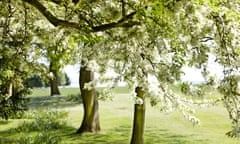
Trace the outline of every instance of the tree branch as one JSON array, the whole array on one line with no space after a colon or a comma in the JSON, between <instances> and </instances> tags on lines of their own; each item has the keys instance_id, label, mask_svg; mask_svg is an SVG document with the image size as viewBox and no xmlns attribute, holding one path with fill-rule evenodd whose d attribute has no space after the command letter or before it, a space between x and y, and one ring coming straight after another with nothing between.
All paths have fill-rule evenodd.
<instances>
[{"instance_id":1,"label":"tree branch","mask_svg":"<svg viewBox=\"0 0 240 144\"><path fill-rule=\"evenodd\" d=\"M125 8L125 4L124 0L121 0L122 5L121 3L122 9L122 16L125 17L126 13Z\"/></svg>"},{"instance_id":2,"label":"tree branch","mask_svg":"<svg viewBox=\"0 0 240 144\"><path fill-rule=\"evenodd\" d=\"M60 19L55 16L41 3L37 0L21 0L28 3L37 9L38 9L38 11L44 15L49 22L55 26L61 26L70 28L74 28L80 30L81 30L84 28L89 27L90 29L89 33L90 32L94 32L103 31L114 28L119 27L131 27L135 25L140 25L141 23L137 21L132 20L133 17L136 13L136 11L133 12L125 16L124 16L120 19L118 21L105 24L104 24L97 26L91 26L88 24L81 26L79 23L67 21ZM53 0L53 2L59 2L59 0Z\"/></svg>"},{"instance_id":3,"label":"tree branch","mask_svg":"<svg viewBox=\"0 0 240 144\"><path fill-rule=\"evenodd\" d=\"M44 8L44 4L43 6L38 0L22 0L28 3L36 8L47 18L49 22L55 26L65 26L74 28L79 29L80 29L80 28L79 24L71 22L66 21L64 20L58 19L53 15L52 14L50 11L49 12L45 6Z\"/></svg>"},{"instance_id":4,"label":"tree branch","mask_svg":"<svg viewBox=\"0 0 240 144\"><path fill-rule=\"evenodd\" d=\"M61 2L61 0L51 0L51 2L58 4L62 3Z\"/></svg>"},{"instance_id":5,"label":"tree branch","mask_svg":"<svg viewBox=\"0 0 240 144\"><path fill-rule=\"evenodd\" d=\"M129 19L133 19L132 18L136 13L136 11L133 12L127 15L116 22L115 22L104 24L97 26L92 27L92 31L94 32L103 31L114 28L119 27L131 27L135 25L141 25L141 23L137 21L132 20L128 21Z\"/></svg>"},{"instance_id":6,"label":"tree branch","mask_svg":"<svg viewBox=\"0 0 240 144\"><path fill-rule=\"evenodd\" d=\"M200 42L207 42L211 40L215 40L211 37L204 37L202 38L201 38Z\"/></svg>"}]
</instances>

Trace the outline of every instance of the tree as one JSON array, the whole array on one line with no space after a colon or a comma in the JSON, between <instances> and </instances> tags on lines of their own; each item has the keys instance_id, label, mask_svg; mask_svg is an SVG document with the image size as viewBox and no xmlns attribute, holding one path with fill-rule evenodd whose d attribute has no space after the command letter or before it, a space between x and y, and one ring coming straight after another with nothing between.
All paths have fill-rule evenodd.
<instances>
[{"instance_id":1,"label":"tree","mask_svg":"<svg viewBox=\"0 0 240 144\"><path fill-rule=\"evenodd\" d=\"M240 137L240 108L239 110L240 99L239 101L240 96L239 92L240 92L239 70L240 62L239 64L240 59L239 42L239 31L240 33L239 25L240 27L239 18L240 10L239 8L240 2L234 1L235 2L224 3L222 7L214 8L212 6L208 6L214 10L211 14L215 28L216 33L216 37L214 53L216 57L216 61L223 66L223 71L224 77L221 81L219 88L220 92L224 95L222 99L225 106L229 114L229 116L232 122L232 130L226 133L229 137ZM224 9L226 7L229 9ZM218 6L220 5L222 4L218 4Z\"/></svg>"},{"instance_id":2,"label":"tree","mask_svg":"<svg viewBox=\"0 0 240 144\"><path fill-rule=\"evenodd\" d=\"M30 87L44 87L45 85L44 81L39 75L35 75L31 77L26 79L24 83Z\"/></svg>"},{"instance_id":3,"label":"tree","mask_svg":"<svg viewBox=\"0 0 240 144\"><path fill-rule=\"evenodd\" d=\"M94 79L94 75L93 71L87 69L84 60L81 64L79 81L82 99L83 101L84 111L84 115L82 123L80 127L77 132L77 133L90 132L96 133L96 132L100 130L99 114L98 109L98 100L96 91L95 87L88 89L85 88L85 84L93 81Z\"/></svg>"},{"instance_id":4,"label":"tree","mask_svg":"<svg viewBox=\"0 0 240 144\"><path fill-rule=\"evenodd\" d=\"M224 3L218 0L214 1L205 0L187 1L182 0L178 1L165 0L160 2L154 0L145 3L141 1L120 1L122 2L110 1L109 3L92 1L88 2L84 1L74 1L74 5L68 4L69 8L71 7L78 11L73 11L79 16L67 21L51 13L48 7L36 0L24 0L39 10L53 25L77 29L83 32L95 32L104 31L107 36L107 41L110 46L106 46L106 41L101 43L105 44L104 49L100 49L102 55L98 57L94 57L95 61L101 65L107 61L113 60L116 72L128 82L130 87L134 90L139 87L144 91L144 95L150 95L153 100L160 103L163 109L167 110L178 109L191 121L198 122L190 114L189 107L192 103L192 101L173 94L167 89L168 84L180 80L182 67L186 65L194 66L202 70L206 75L207 69L208 53L214 52L220 64L225 65L228 76L236 73L239 65L232 60L239 60L239 51L233 47L238 47L238 35L235 31L239 31L239 25L238 21L239 11L239 2ZM230 103L239 103L238 96L231 91L230 97L226 95L224 99L230 113L237 114L239 110ZM148 79L149 74L155 76L158 81L157 88L152 91ZM239 133L238 118L230 114L230 118L234 118L233 124L237 127L230 133L235 136ZM205 42L211 40L218 45L216 49L212 51L211 46ZM61 6L62 2L54 0L51 5ZM142 136L137 136L140 140L132 140L132 143L142 142ZM144 99L136 97L141 104L145 103ZM99 62L98 58L102 60L104 56L105 61ZM142 120L140 128L144 124ZM230 85L227 81L225 84ZM215 24L212 29L212 24ZM230 52L234 53L232 56Z\"/></svg>"},{"instance_id":5,"label":"tree","mask_svg":"<svg viewBox=\"0 0 240 144\"><path fill-rule=\"evenodd\" d=\"M72 44L71 40L74 33L70 30L66 30L57 28L50 27L52 26L45 22L47 21L40 21L45 24L43 25L39 25L37 31L38 35L38 39L35 43L39 49L41 49L42 56L46 58L49 63L49 76L50 94L51 96L56 95L60 95L59 87L60 83L59 75L61 74L60 71L66 64L69 64L74 62L76 58L72 58L75 57L77 53L76 50L77 46ZM50 25L48 27L50 28L46 29L46 25Z\"/></svg>"},{"instance_id":6,"label":"tree","mask_svg":"<svg viewBox=\"0 0 240 144\"><path fill-rule=\"evenodd\" d=\"M47 76L39 75L36 74L28 78L24 81L25 85L26 85L31 88L36 87L45 87L49 86L49 81L45 79L49 79L45 77ZM58 84L61 86L66 86L71 84L70 78L68 76L65 72L60 72L58 76L58 81L59 79Z\"/></svg>"},{"instance_id":7,"label":"tree","mask_svg":"<svg viewBox=\"0 0 240 144\"><path fill-rule=\"evenodd\" d=\"M60 85L60 69L66 65L67 64L74 62L75 60L72 56L76 55L76 50L74 50L78 47L74 46L68 45L71 35L71 31L63 30L61 30L56 28L51 30L50 31L50 35L45 36L44 40L46 45L45 47L46 49L46 56L50 63L49 66L49 71L51 75L49 80L50 82L51 91L51 95L60 95L60 91L59 90L58 85Z\"/></svg>"},{"instance_id":8,"label":"tree","mask_svg":"<svg viewBox=\"0 0 240 144\"><path fill-rule=\"evenodd\" d=\"M33 28L31 24L34 17L30 17L28 6L24 3L20 1L16 2L8 1L5 0L0 2L1 6L0 19L1 17L0 28L0 41L1 39L0 48L0 117L7 119L11 116L17 115L15 113L21 112L26 109L26 101L24 98L25 95L29 93L29 89L24 85L23 80L31 73L36 70L35 66L37 66L36 61L35 62L36 56L33 52L33 48L31 44L32 37L30 29Z\"/></svg>"},{"instance_id":9,"label":"tree","mask_svg":"<svg viewBox=\"0 0 240 144\"><path fill-rule=\"evenodd\" d=\"M198 119L197 119L191 115L191 111L188 107L194 102L173 94L172 94L167 87L168 84L180 80L182 67L187 65L196 67L202 69L204 76L206 76L206 80L210 80L207 75L207 62L209 57L208 55L214 51L214 53L221 51L222 50L212 49L212 45L206 42L212 41L216 44L220 44L220 49L226 44L225 39L222 35L227 33L218 30L223 30L226 28L216 26L213 30L212 26L214 19L212 19L213 9L206 11L207 7L200 5L195 5L198 3L182 2L171 3L167 6L165 2L156 2L141 13L139 13L145 17L144 25L141 29L133 28L129 30L119 28L114 32L115 29L110 32L109 39L102 43L102 54L107 53L107 55L100 55L102 58L96 58L96 62L101 66L107 63L103 60L111 60L115 61L114 66L115 71L127 81L132 88L139 87L144 91L143 93L152 99L154 104L158 101L162 106L162 110L171 110L177 108L191 121L198 124ZM238 101L235 96L239 94L236 81L231 80L234 87L229 85L224 80L225 85L224 88L232 87L235 91L224 91L233 96L235 100L225 96L228 100L224 101L234 114L230 114L230 118L234 118L234 123L237 124L238 118L236 113L238 110L231 104L238 103ZM226 42L229 44L227 51L233 51L234 55L234 58L227 52L227 55L222 53L218 56L225 59L221 62L226 62L230 60L239 61L239 54L236 49L232 48L232 44L237 40L237 36L234 31L237 31L239 24L233 27L233 24L229 24L231 29L227 34L235 36L231 42ZM158 86L153 92L150 86L150 82L146 78L150 75L155 76L158 81ZM131 143L143 143L143 133L136 134L137 132L133 134ZM137 110L135 114L136 119L142 119L135 129L140 129L144 126L143 111L138 114ZM234 74L237 70L238 64L235 65L233 61L227 64L227 68ZM238 127L235 128L228 134L237 136ZM145 103L144 98L137 97L141 104ZM219 15L216 16L219 22ZM100 43L97 48L101 48ZM234 68L229 69L234 64ZM231 79L236 79L234 75ZM238 11L235 15L235 19L237 16ZM233 23L238 20L234 19ZM174 11L179 9L182 11ZM138 102L136 106L140 106ZM138 140L134 138L138 136ZM226 39L230 40L232 37ZM227 25L226 23L221 25Z\"/></svg>"},{"instance_id":10,"label":"tree","mask_svg":"<svg viewBox=\"0 0 240 144\"><path fill-rule=\"evenodd\" d=\"M49 64L48 63L49 69L49 81L51 92L50 90L51 95L59 95L60 93L58 86L60 85L61 79L59 79L61 74L61 70L65 65L75 63L77 60L78 54L77 50L78 46L73 40L76 34L76 32L69 30L61 29L52 27L50 24L45 21L41 22L45 24L40 24L37 30L38 35L38 39L36 42L37 47L42 50L41 51L43 57L44 56ZM46 29L47 24L48 28Z\"/></svg>"},{"instance_id":11,"label":"tree","mask_svg":"<svg viewBox=\"0 0 240 144\"><path fill-rule=\"evenodd\" d=\"M50 80L50 88L51 92L50 90L51 95L50 93L51 96L56 95L60 95L60 92L58 86L59 79L57 78L59 78L58 73L58 71L54 68L53 63L55 62L50 62L49 70L51 75L50 78L49 82Z\"/></svg>"},{"instance_id":12,"label":"tree","mask_svg":"<svg viewBox=\"0 0 240 144\"><path fill-rule=\"evenodd\" d=\"M144 142L144 130L145 114L145 96L144 92L141 87L136 87L135 92L136 90L137 97L141 98L142 101L143 99L143 103L136 103L135 106L134 111L133 128L131 142L129 143L133 144L137 143L138 144L143 144Z\"/></svg>"},{"instance_id":13,"label":"tree","mask_svg":"<svg viewBox=\"0 0 240 144\"><path fill-rule=\"evenodd\" d=\"M132 27L130 26L139 24L138 21L132 21L131 18L132 17L137 13L134 11L126 15L125 14L117 20L114 20L117 18L113 17L113 19L112 20L107 18L103 19L105 17L109 15L110 13L112 17L113 16L115 15L113 14L109 11L111 7L111 3L109 3L105 2L100 5L106 5L108 9L108 11L104 17L98 14L98 12L95 14L95 12L89 5L93 5L96 9L98 7L98 3L93 1L89 3L89 1L86 1L82 2L79 8L79 11L77 11L73 10L77 7L74 6L73 7L71 3L66 3L64 4L60 1L52 1L52 3L48 3L48 5L51 5L62 6L63 9L58 9L58 14L65 13L61 10L66 10L66 11L70 10L70 13L76 13L77 17L79 17L81 21L78 23L70 22L71 20L76 21L76 17L72 16L68 21L63 19L54 17L52 13L41 3L38 1L25 1L37 8L52 24L56 26L59 25L77 29L81 31L83 35L88 35L89 32L94 32L103 31L110 28L119 27ZM79 88L81 89L82 97L87 97L82 99L88 99L90 102L92 98L96 98L96 96L92 95L90 98L89 94L87 94L85 96L83 89ZM103 22L107 20L110 23L104 24L102 24L98 26L94 26L94 25L99 23L97 22L100 20L103 21ZM99 109L91 108L92 105L87 104L86 102L86 106L84 106L84 108L88 108L90 109L97 110ZM93 114L89 114L95 118L94 114L98 112L92 111ZM97 15L99 15L99 19L95 19L95 15ZM90 130L94 128L88 128L88 130L95 131L97 131L97 129L93 130ZM88 120L94 120L96 119L92 118ZM87 122L90 123L98 123L96 122ZM83 40L87 38L83 36ZM86 17L85 19L83 16L84 14ZM94 92L90 93L94 94ZM87 111L86 109L83 111ZM90 19L88 17L89 15ZM87 40L88 42L88 37Z\"/></svg>"}]
</instances>

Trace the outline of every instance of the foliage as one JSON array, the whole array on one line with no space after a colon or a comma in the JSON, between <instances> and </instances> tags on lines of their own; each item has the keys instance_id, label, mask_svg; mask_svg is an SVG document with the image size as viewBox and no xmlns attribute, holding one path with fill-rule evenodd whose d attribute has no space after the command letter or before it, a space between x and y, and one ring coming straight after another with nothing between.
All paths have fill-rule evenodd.
<instances>
[{"instance_id":1,"label":"foliage","mask_svg":"<svg viewBox=\"0 0 240 144\"><path fill-rule=\"evenodd\" d=\"M23 118L27 119L16 128L15 129L16 132L27 133L34 131L40 132L33 136L25 135L20 136L20 137L17 141L18 143L23 144L37 144L41 143L52 144L57 144L61 142L61 138L58 136L54 136L49 132L57 129L61 129L66 127L66 120L63 118L66 118L68 114L67 112L63 111L43 110L39 110L35 111L26 112Z\"/></svg>"},{"instance_id":2,"label":"foliage","mask_svg":"<svg viewBox=\"0 0 240 144\"><path fill-rule=\"evenodd\" d=\"M179 79L183 73L182 68L186 66L195 67L201 70L207 81L212 80L209 74L207 65L210 55L215 55L216 59L215 61L224 67L223 75L227 76L236 74L239 75L239 25L238 21L239 17L239 8L235 9L239 2L232 2L235 4L230 4L206 1L199 2L181 1L179 2L155 1L142 9L133 4L133 9L137 11L137 16L133 18L142 21L144 24L132 27L131 29L119 28L109 30L103 35L104 39L96 43L94 47L91 45L82 50L85 52L85 57L92 56L94 60L89 59L89 69L103 74L106 72L106 68L111 67L117 75L114 81L123 80L127 82L132 91L133 96L135 97L134 92L135 87L139 86L143 87L153 104L163 105L161 110L167 111L180 110L184 115L188 119L194 123L199 121L192 114L191 106L196 103L194 100L184 98L171 92L168 87L169 83L173 83L182 79ZM229 135L239 137L239 130L238 114L239 96L235 93L227 93L225 91L223 100L230 114L230 118L233 119L233 131ZM203 89L198 88L194 90L188 89L183 89L191 92L190 95L204 95ZM234 88L239 89L237 82L234 82L234 86L228 85L232 82L225 82L223 87L231 89ZM153 84L152 80L147 79L150 76L156 77L157 82ZM107 76L105 80L112 79ZM95 54L90 52L95 50ZM94 69L91 68L95 65ZM206 82L208 85L210 82Z\"/></svg>"},{"instance_id":3,"label":"foliage","mask_svg":"<svg viewBox=\"0 0 240 144\"><path fill-rule=\"evenodd\" d=\"M187 99L171 92L167 85L180 81L183 73L183 67L187 66L199 68L207 80L209 80L207 63L211 54L217 57L215 61L224 67L223 71L225 79L239 74L239 32L239 5L239 1L205 0L194 0L190 1L182 0L167 0L135 1L131 0L127 1L112 0L108 1L55 1L21 0L30 4L37 9L42 14L55 26L65 27L66 29L73 28L79 30L80 42L82 39L81 56L91 70L103 74L108 67L113 68L118 78L108 78L104 77L100 80L104 81L113 79L114 83L119 80L123 80L127 82L135 98L134 91L135 87L142 87L146 93L147 96L151 98L166 111L179 110L189 119L194 122L199 120L192 116L192 111L191 107L194 107L194 103L191 99ZM230 113L239 111L236 106L228 106L234 103L239 106L239 95L232 94L231 90L224 90L224 95L223 100L230 114L230 119L235 117ZM239 136L239 123L233 120L234 136ZM220 83L218 84L229 85L225 88L231 88L232 79L227 82ZM62 29L54 31L61 37L65 31ZM151 82L148 77L155 77L156 83ZM58 58L61 53L57 53L56 57ZM92 82L89 86L93 85L97 82Z\"/></svg>"},{"instance_id":4,"label":"foliage","mask_svg":"<svg viewBox=\"0 0 240 144\"><path fill-rule=\"evenodd\" d=\"M45 59L45 64L47 64L49 68L48 75L51 80L53 72L54 71L56 71L60 73L59 75L62 75L62 72L60 72L63 67L68 64L76 63L78 59L78 43L75 41L73 41L74 37L78 36L77 35L74 31L66 29L56 28L51 25L45 20L41 19L37 19L36 21L35 19L36 28L32 30L36 33L36 35L34 41L35 50L36 49L38 49L38 53L42 56L42 59ZM60 76L60 79L64 77Z\"/></svg>"},{"instance_id":5,"label":"foliage","mask_svg":"<svg viewBox=\"0 0 240 144\"><path fill-rule=\"evenodd\" d=\"M195 97L204 97L204 96L206 93L207 92L211 90L208 90L212 88L203 84L192 85L194 84L186 82L185 82L180 85L181 89L181 90L184 94L189 95Z\"/></svg>"},{"instance_id":6,"label":"foliage","mask_svg":"<svg viewBox=\"0 0 240 144\"><path fill-rule=\"evenodd\" d=\"M28 85L30 87L44 87L46 83L44 81L41 77L37 75L33 75L32 77L26 79L25 81L26 85Z\"/></svg>"},{"instance_id":7,"label":"foliage","mask_svg":"<svg viewBox=\"0 0 240 144\"><path fill-rule=\"evenodd\" d=\"M32 77L26 79L24 82L26 85L32 88L37 87L44 87L49 86L49 79L47 79L47 77L37 75L33 75ZM58 82L59 86L66 86L71 84L70 78L68 76L65 72L61 72L59 73L58 74Z\"/></svg>"},{"instance_id":8,"label":"foliage","mask_svg":"<svg viewBox=\"0 0 240 144\"><path fill-rule=\"evenodd\" d=\"M80 94L71 94L67 96L67 101L78 102L78 103L82 103L82 99Z\"/></svg>"},{"instance_id":9,"label":"foliage","mask_svg":"<svg viewBox=\"0 0 240 144\"><path fill-rule=\"evenodd\" d=\"M28 8L24 3L20 1L14 2L4 0L0 2L1 6L0 19L1 17L0 26L0 79L0 108L1 106L0 115L1 118L8 119L9 116L14 115L20 111L24 110L26 106L24 96L29 93L29 89L23 84L23 80L27 76L33 71L35 64L35 55L32 53L33 49L30 43L32 39L30 30L28 30L32 28L32 23L31 18L32 18Z\"/></svg>"},{"instance_id":10,"label":"foliage","mask_svg":"<svg viewBox=\"0 0 240 144\"><path fill-rule=\"evenodd\" d=\"M185 11L189 8L185 7L186 3L182 2L174 4L171 9L165 5L165 2L156 2L146 8L139 9L138 3L132 4L128 11L136 10L138 15L133 18L142 21L142 25L135 26L130 29L121 28L112 29L103 34L104 39L94 45L90 45L82 48L84 53L83 57L89 57L89 55L94 58L93 60L89 59L88 64L90 69L102 74L105 73L108 67L112 68L117 75L117 78L112 78L108 76L99 79L105 80L114 79L114 81L123 80L127 82L132 92L133 97L136 97L134 90L139 86L143 88L147 96L151 98L157 104L162 106L161 110L165 111L180 110L190 121L197 122L199 120L192 116L192 111L190 107L194 104L191 99L189 100L171 92L167 85L181 80L182 68L187 65L195 65L202 68L203 63L207 63L207 52L210 50L199 40L206 35L201 31L205 31L210 25L199 24L199 29L195 28L197 22L201 23L197 15L194 11L185 15ZM196 47L204 51L199 54L192 50ZM181 11L172 11L172 9L176 9L181 7ZM148 78L150 77L154 77L155 83ZM192 18L196 19L196 23L192 23ZM191 29L184 28L187 24ZM194 6L189 1L188 6ZM195 35L189 35L189 33L195 33ZM140 101L138 97L136 101ZM90 53L94 51L97 53Z\"/></svg>"},{"instance_id":11,"label":"foliage","mask_svg":"<svg viewBox=\"0 0 240 144\"><path fill-rule=\"evenodd\" d=\"M240 11L239 6L239 1L231 1L233 2L221 3L213 3L213 5L209 5L209 7L212 11L211 16L214 26L216 34L216 40L214 44L214 48L213 52L216 56L216 61L224 67L222 71L224 75L220 82L219 87L220 92L224 95L222 99L227 110L230 118L232 122L232 127L233 127L231 131L227 133L228 136L240 138L239 108L240 103L240 99L239 90L240 92L239 81L240 53L239 49L240 45L239 40L239 33L240 29L239 16ZM218 7L214 7L215 4Z\"/></svg>"},{"instance_id":12,"label":"foliage","mask_svg":"<svg viewBox=\"0 0 240 144\"><path fill-rule=\"evenodd\" d=\"M38 131L37 135L33 136L25 135L21 136L17 141L18 143L23 144L37 144L41 143L52 144L57 144L61 142L61 138L58 136L53 136L50 132L50 131L58 129L61 129L66 127L66 121L65 119L68 113L63 111L42 110L37 110L39 111L34 111L26 112L24 116L27 120L28 118L27 122L26 120L18 126L15 130L16 132L27 133L34 131Z\"/></svg>"},{"instance_id":13,"label":"foliage","mask_svg":"<svg viewBox=\"0 0 240 144\"><path fill-rule=\"evenodd\" d=\"M26 135L20 137L17 142L19 144L59 144L61 142L61 138L57 136L51 136L53 135L47 132L42 132L38 133L36 136L32 136Z\"/></svg>"},{"instance_id":14,"label":"foliage","mask_svg":"<svg viewBox=\"0 0 240 144\"><path fill-rule=\"evenodd\" d=\"M226 107L229 113L229 116L232 122L233 128L232 130L227 133L228 136L233 137L240 137L240 124L239 126L240 120L240 109L239 105L240 101L239 96L240 98L240 82L239 75L232 75L228 77L227 77L222 81L222 85L219 87L220 91L224 96L223 100Z\"/></svg>"},{"instance_id":15,"label":"foliage","mask_svg":"<svg viewBox=\"0 0 240 144\"><path fill-rule=\"evenodd\" d=\"M1 99L0 110L0 117L7 120L10 118L21 118L24 113L24 111L28 109L27 102L28 104L28 99L26 98L24 98L20 95L25 95L29 94L30 91L28 90L24 91L24 90L20 92L15 96L13 96L8 99L7 100L3 98Z\"/></svg>"},{"instance_id":16,"label":"foliage","mask_svg":"<svg viewBox=\"0 0 240 144\"><path fill-rule=\"evenodd\" d=\"M61 112L59 111L43 110L39 110L37 111L29 112L25 114L25 117L29 119L28 121L25 121L16 128L15 131L20 132L25 132L38 131L45 132L53 130L62 128L66 126L66 122L64 118L67 116L67 112L61 111ZM32 119L34 120L30 120Z\"/></svg>"}]
</instances>

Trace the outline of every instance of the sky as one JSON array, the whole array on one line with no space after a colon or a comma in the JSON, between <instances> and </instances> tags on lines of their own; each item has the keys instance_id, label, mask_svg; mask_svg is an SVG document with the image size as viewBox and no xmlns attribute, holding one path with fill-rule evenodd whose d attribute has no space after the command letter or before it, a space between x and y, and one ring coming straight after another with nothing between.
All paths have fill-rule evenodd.
<instances>
[{"instance_id":1,"label":"sky","mask_svg":"<svg viewBox=\"0 0 240 144\"><path fill-rule=\"evenodd\" d=\"M204 79L200 71L196 68L185 67L184 69L183 67L183 71L187 74L181 78L185 81L196 82L203 82L204 80ZM215 57L213 55L209 55L208 68L209 71L211 76L215 76L219 78L223 77L223 67L217 63L215 61Z\"/></svg>"},{"instance_id":2,"label":"sky","mask_svg":"<svg viewBox=\"0 0 240 144\"><path fill-rule=\"evenodd\" d=\"M80 65L78 64L74 64L76 65L67 65L64 69L64 70L67 74L71 81L71 85L70 86L74 87L78 87L79 85L78 83L79 79L79 75Z\"/></svg>"},{"instance_id":3,"label":"sky","mask_svg":"<svg viewBox=\"0 0 240 144\"><path fill-rule=\"evenodd\" d=\"M185 73L185 75L181 77L183 81L187 81L195 83L199 83L204 81L204 79L200 71L195 68L184 67L183 70ZM78 64L74 64L76 65L67 65L64 69L64 70L67 74L69 77L71 81L71 85L70 86L74 87L78 87L79 85L78 81L79 79L79 69L80 65ZM215 58L212 56L210 56L208 64L208 68L210 72L210 75L219 77L219 78L223 76L222 72L223 68L218 64L215 62L214 61ZM110 70L109 72L108 70L108 75L114 75L114 73ZM125 83L119 83L122 85ZM98 75L95 76L98 77Z\"/></svg>"}]
</instances>

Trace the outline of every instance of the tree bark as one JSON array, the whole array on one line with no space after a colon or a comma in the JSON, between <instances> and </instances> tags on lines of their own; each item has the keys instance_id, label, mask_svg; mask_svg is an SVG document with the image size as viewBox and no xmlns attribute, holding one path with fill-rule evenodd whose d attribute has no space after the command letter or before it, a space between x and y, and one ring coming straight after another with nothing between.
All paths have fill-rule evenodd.
<instances>
[{"instance_id":1,"label":"tree bark","mask_svg":"<svg viewBox=\"0 0 240 144\"><path fill-rule=\"evenodd\" d=\"M77 132L77 133L81 133L88 132L95 133L100 130L99 113L98 109L99 109L97 96L96 91L97 90L93 87L91 90L85 89L84 88L84 84L92 81L93 79L94 81L94 74L92 71L85 69L87 68L83 66L82 68L81 66L79 80L81 94L83 102L84 114L83 120L81 125Z\"/></svg>"},{"instance_id":2,"label":"tree bark","mask_svg":"<svg viewBox=\"0 0 240 144\"><path fill-rule=\"evenodd\" d=\"M51 87L50 94L51 96L56 95L60 95L60 92L58 86L58 72L54 67L53 63L51 61L50 63L50 73L54 74L52 75L54 76L50 78L50 89Z\"/></svg>"},{"instance_id":3,"label":"tree bark","mask_svg":"<svg viewBox=\"0 0 240 144\"><path fill-rule=\"evenodd\" d=\"M7 83L7 89L6 94L9 98L10 97L13 95L13 85L12 81L11 81Z\"/></svg>"},{"instance_id":4,"label":"tree bark","mask_svg":"<svg viewBox=\"0 0 240 144\"><path fill-rule=\"evenodd\" d=\"M145 99L144 92L141 87L136 87L135 91L138 97L142 99L143 101L143 103L141 104L135 104L134 107L134 113L133 128L132 133L131 144L143 144L144 142L144 132L145 116Z\"/></svg>"}]
</instances>

